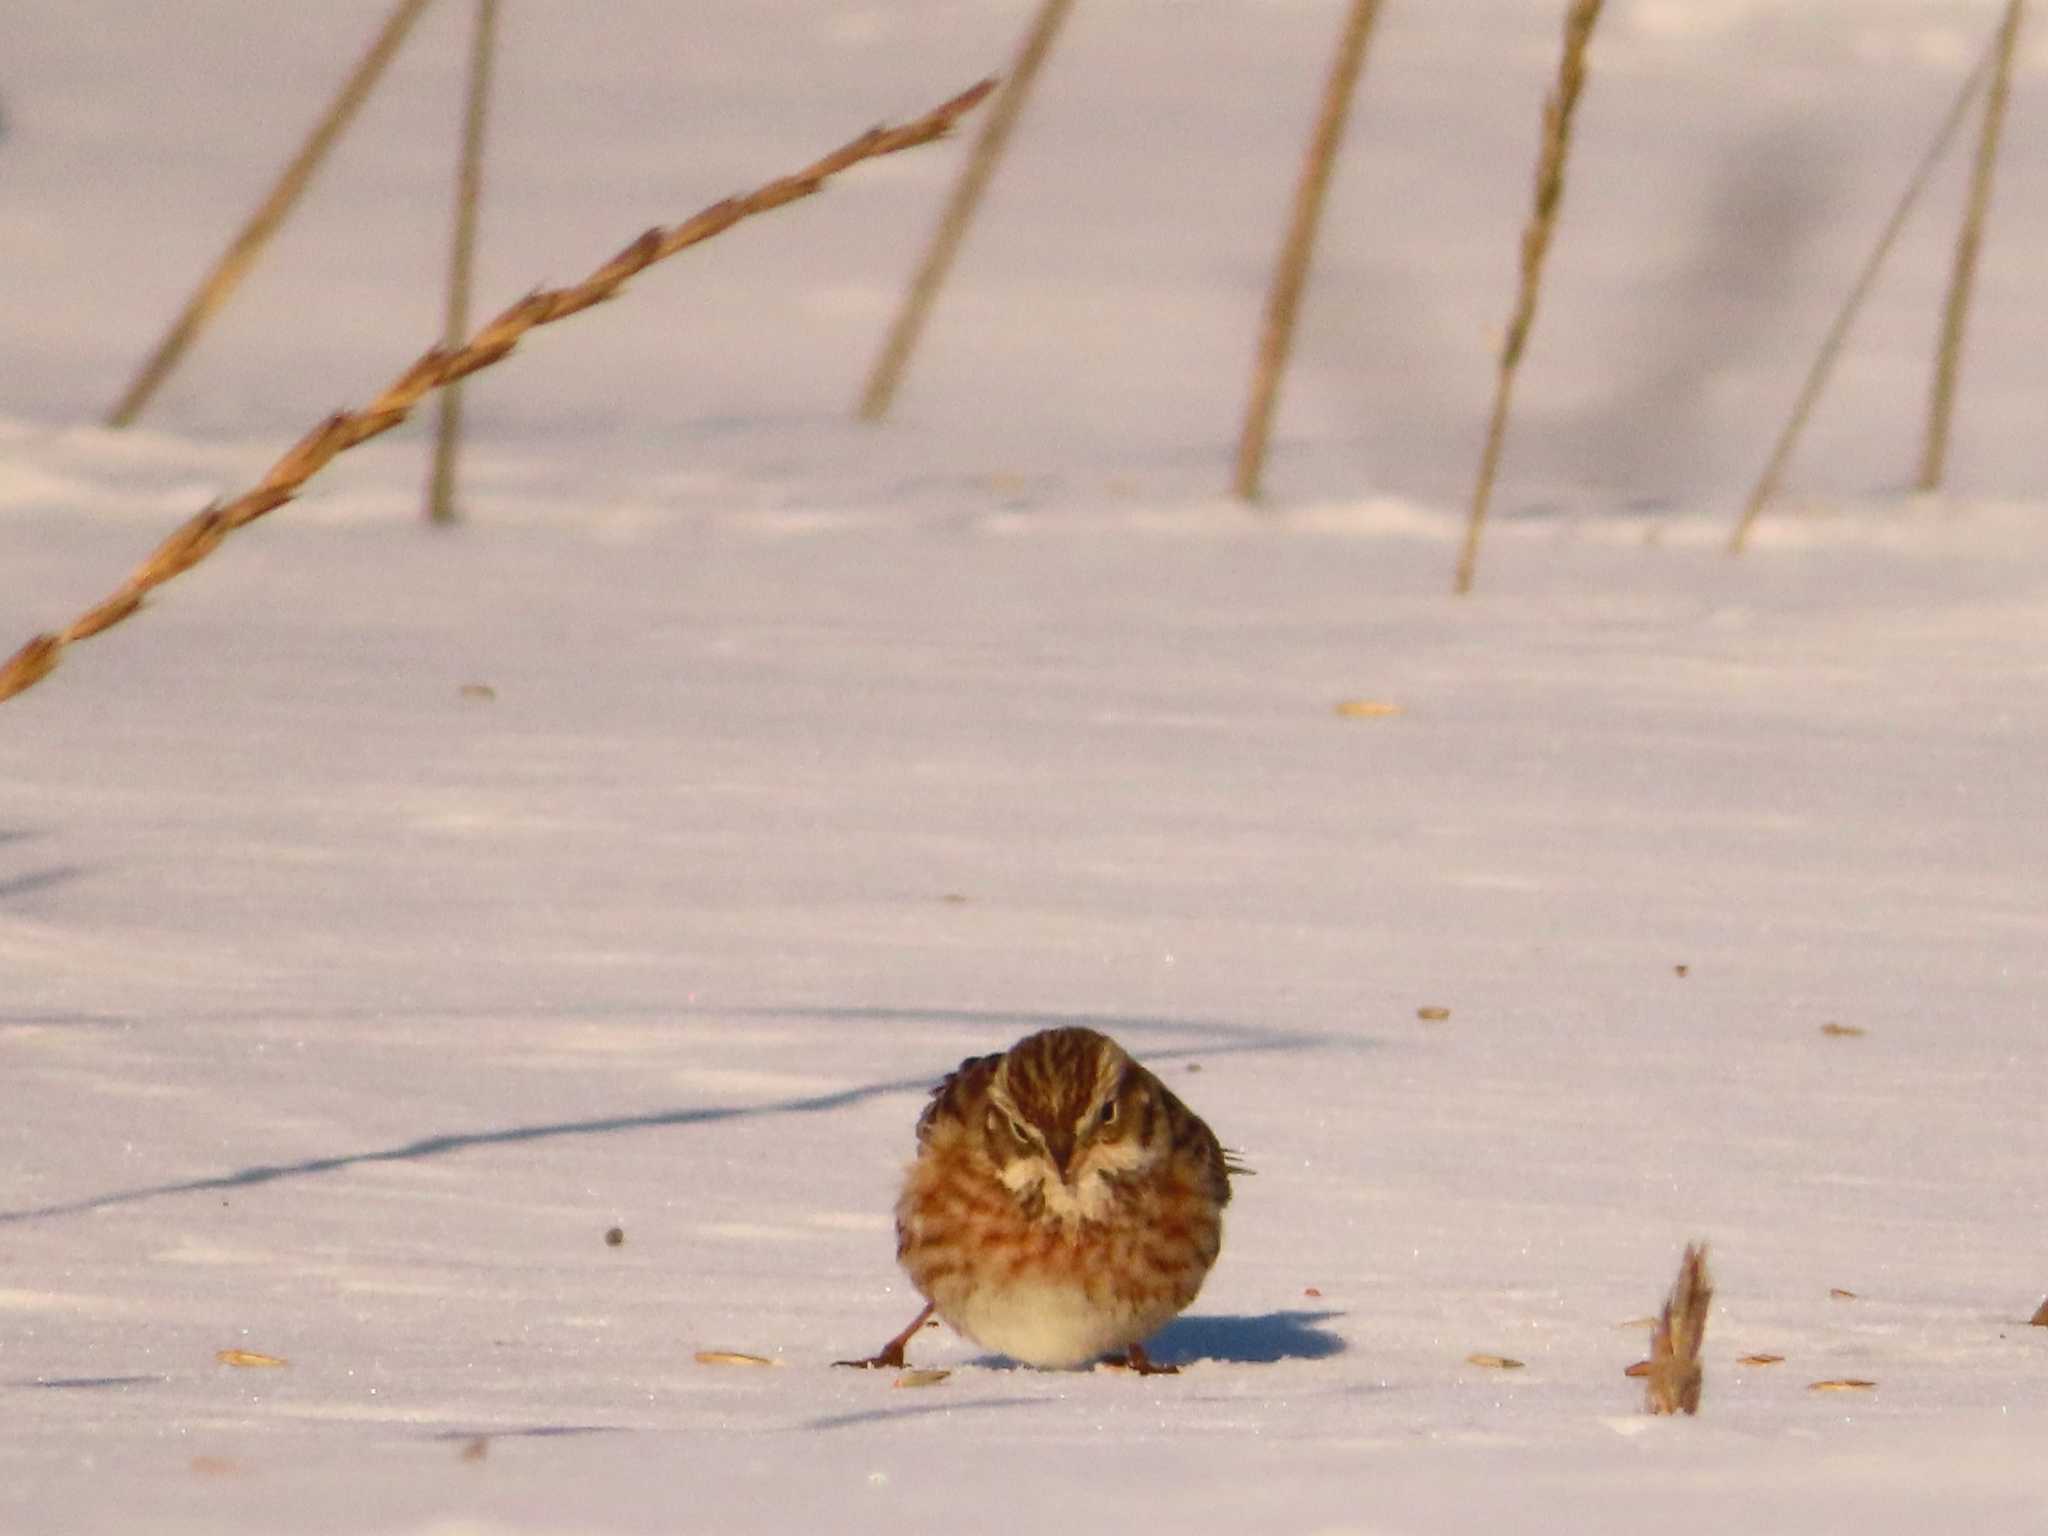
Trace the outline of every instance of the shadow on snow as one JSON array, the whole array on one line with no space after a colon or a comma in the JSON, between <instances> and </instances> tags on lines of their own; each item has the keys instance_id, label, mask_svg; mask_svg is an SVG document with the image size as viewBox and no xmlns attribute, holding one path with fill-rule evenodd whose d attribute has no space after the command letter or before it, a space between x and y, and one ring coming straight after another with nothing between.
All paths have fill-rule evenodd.
<instances>
[{"instance_id":1,"label":"shadow on snow","mask_svg":"<svg viewBox=\"0 0 2048 1536\"><path fill-rule=\"evenodd\" d=\"M1341 1314L1332 1310L1284 1311L1251 1315L1183 1315L1170 1323L1149 1341L1149 1351L1159 1363L1184 1365L1205 1361L1247 1364L1268 1364L1291 1360L1325 1359L1345 1350L1343 1338L1319 1325Z\"/></svg>"},{"instance_id":2,"label":"shadow on snow","mask_svg":"<svg viewBox=\"0 0 2048 1536\"><path fill-rule=\"evenodd\" d=\"M1159 1363L1186 1366L1205 1364L1273 1364L1285 1361L1326 1359L1346 1349L1343 1338L1320 1326L1341 1313L1326 1311L1281 1311L1263 1314L1181 1316L1149 1340L1150 1353ZM1009 1396L876 1407L834 1414L810 1420L799 1426L806 1430L828 1430L966 1410L1011 1409L1045 1405L1056 1400L1037 1397ZM1000 1356L983 1356L971 1362L972 1368L1006 1375L1060 1375L1069 1373L1037 1372ZM1159 1390L1172 1392L1171 1379Z\"/></svg>"},{"instance_id":3,"label":"shadow on snow","mask_svg":"<svg viewBox=\"0 0 2048 1536\"><path fill-rule=\"evenodd\" d=\"M829 1112L887 1095L927 1092L949 1067L928 1074L884 1080L832 1092L744 1105L690 1107L425 1136L393 1146L274 1164L259 1164L216 1175L129 1188L52 1204L0 1211L0 1225L82 1213L169 1196L239 1189L364 1166L414 1161L469 1150L550 1140L789 1115ZM1161 1034L1204 1037L1207 1043L1138 1053L1148 1062L1252 1052L1290 1051L1334 1043L1316 1034L1266 1034L1244 1026L1158 1018L856 1007L833 1009L698 1009L693 1012L811 1018L837 1022L902 1019L997 1025L1025 1031L1079 1024L1135 1038Z\"/></svg>"}]
</instances>

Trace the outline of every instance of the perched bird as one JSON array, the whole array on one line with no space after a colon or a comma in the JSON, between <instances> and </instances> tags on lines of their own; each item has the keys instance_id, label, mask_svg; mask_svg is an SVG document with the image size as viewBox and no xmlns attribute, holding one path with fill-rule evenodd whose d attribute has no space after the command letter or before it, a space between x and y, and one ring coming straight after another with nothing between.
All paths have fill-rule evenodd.
<instances>
[{"instance_id":1,"label":"perched bird","mask_svg":"<svg viewBox=\"0 0 2048 1536\"><path fill-rule=\"evenodd\" d=\"M1150 1361L1142 1342L1193 1302L1217 1256L1232 1173L1243 1172L1204 1122L1112 1039L1088 1028L1064 1027L1033 1034L1001 1053L967 1059L936 1088L917 1125L918 1148L897 1203L898 1258L927 1303L913 1323L874 1356L840 1365L902 1367L907 1343L934 1314L977 1343L1032 1367L1074 1367L1114 1354L1140 1373L1171 1371Z\"/></svg>"}]
</instances>

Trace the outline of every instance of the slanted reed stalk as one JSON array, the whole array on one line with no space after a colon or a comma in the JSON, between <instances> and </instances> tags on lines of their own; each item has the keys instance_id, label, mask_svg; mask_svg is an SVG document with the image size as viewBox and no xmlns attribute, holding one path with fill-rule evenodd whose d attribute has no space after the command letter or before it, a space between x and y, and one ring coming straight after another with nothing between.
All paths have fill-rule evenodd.
<instances>
[{"instance_id":1,"label":"slanted reed stalk","mask_svg":"<svg viewBox=\"0 0 2048 1536\"><path fill-rule=\"evenodd\" d=\"M108 426L119 428L133 423L211 318L227 302L279 228L333 146L371 92L429 0L400 0L329 106L261 204L207 274L106 419Z\"/></svg>"},{"instance_id":2,"label":"slanted reed stalk","mask_svg":"<svg viewBox=\"0 0 2048 1536\"><path fill-rule=\"evenodd\" d=\"M443 346L456 347L468 333L478 211L481 193L483 146L496 32L497 0L477 0L465 103L462 144L459 157ZM462 417L462 382L457 380L441 391L427 502L428 520L445 525L457 517L454 496Z\"/></svg>"},{"instance_id":3,"label":"slanted reed stalk","mask_svg":"<svg viewBox=\"0 0 2048 1536\"><path fill-rule=\"evenodd\" d=\"M1273 414L1291 351L1294 330L1327 189L1379 7L1379 0L1354 0L1334 58L1292 206L1291 217L1271 281L1250 398L1240 436L1233 486L1236 496L1249 502L1258 499Z\"/></svg>"},{"instance_id":4,"label":"slanted reed stalk","mask_svg":"<svg viewBox=\"0 0 2048 1536\"><path fill-rule=\"evenodd\" d=\"M1072 4L1072 0L1043 0L946 204L933 237L864 386L857 408L858 419L877 423L887 414L932 308L1038 76Z\"/></svg>"},{"instance_id":5,"label":"slanted reed stalk","mask_svg":"<svg viewBox=\"0 0 2048 1536\"><path fill-rule=\"evenodd\" d=\"M1703 1369L1700 1357L1713 1290L1706 1262L1708 1245L1702 1243L1686 1247L1676 1280L1663 1306L1653 1338L1646 1383L1647 1409L1651 1414L1698 1413L1703 1385Z\"/></svg>"},{"instance_id":6,"label":"slanted reed stalk","mask_svg":"<svg viewBox=\"0 0 2048 1536\"><path fill-rule=\"evenodd\" d=\"M1940 485L1945 469L1962 348L2009 94L2011 77L2024 0L2010 0L1995 43L1995 64L1985 105L1980 136L1963 223L1958 236L1931 394L1929 420L1917 487L1930 492Z\"/></svg>"},{"instance_id":7,"label":"slanted reed stalk","mask_svg":"<svg viewBox=\"0 0 2048 1536\"><path fill-rule=\"evenodd\" d=\"M1826 385L1851 328L1907 220L1946 153L1983 85L1992 63L1992 54L1987 53L1964 80L1956 97L1898 201L1875 246L1836 314L1731 536L1729 554L1741 555L1765 506L1775 494L1789 460Z\"/></svg>"},{"instance_id":8,"label":"slanted reed stalk","mask_svg":"<svg viewBox=\"0 0 2048 1536\"><path fill-rule=\"evenodd\" d=\"M1545 261L1560 210L1574 118L1587 76L1586 55L1603 0L1574 0L1566 17L1557 86L1545 103L1532 213L1522 235L1517 301L1501 348L1493 404L1454 584L1456 594L1469 593L1475 577L1480 542L1503 446L1517 371L1534 322Z\"/></svg>"},{"instance_id":9,"label":"slanted reed stalk","mask_svg":"<svg viewBox=\"0 0 2048 1536\"><path fill-rule=\"evenodd\" d=\"M988 79L899 127L872 129L800 171L709 206L677 225L651 228L578 283L563 288L536 290L492 319L459 347L432 346L364 407L328 416L287 451L254 487L228 503L211 505L183 523L111 594L60 630L35 636L0 667L0 701L15 696L48 675L67 646L111 627L137 611L150 591L206 558L227 536L291 500L309 478L339 454L400 424L424 396L506 357L528 330L562 319L615 296L627 281L653 264L726 231L743 220L814 194L833 176L861 162L928 143L940 137L995 88Z\"/></svg>"}]
</instances>

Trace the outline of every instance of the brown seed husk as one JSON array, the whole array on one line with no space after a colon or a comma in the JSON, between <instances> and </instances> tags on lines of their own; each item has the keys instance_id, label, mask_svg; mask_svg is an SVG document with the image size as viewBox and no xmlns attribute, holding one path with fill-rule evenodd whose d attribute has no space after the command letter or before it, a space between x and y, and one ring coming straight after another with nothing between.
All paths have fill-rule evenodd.
<instances>
[{"instance_id":1,"label":"brown seed husk","mask_svg":"<svg viewBox=\"0 0 2048 1536\"><path fill-rule=\"evenodd\" d=\"M223 1349L216 1353L216 1361L223 1365L240 1368L284 1368L290 1363L285 1358L254 1351L239 1349Z\"/></svg>"},{"instance_id":2,"label":"brown seed husk","mask_svg":"<svg viewBox=\"0 0 2048 1536\"><path fill-rule=\"evenodd\" d=\"M770 1358L742 1352L722 1350L698 1350L694 1356L696 1363L705 1365L767 1367L776 1367L780 1363Z\"/></svg>"}]
</instances>

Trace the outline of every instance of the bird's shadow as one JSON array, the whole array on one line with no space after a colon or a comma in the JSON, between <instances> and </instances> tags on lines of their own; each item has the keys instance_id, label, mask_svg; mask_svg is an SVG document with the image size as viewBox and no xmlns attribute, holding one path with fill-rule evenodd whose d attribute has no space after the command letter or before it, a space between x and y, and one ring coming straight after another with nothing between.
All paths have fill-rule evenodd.
<instances>
[{"instance_id":1,"label":"bird's shadow","mask_svg":"<svg viewBox=\"0 0 2048 1536\"><path fill-rule=\"evenodd\" d=\"M1324 1359L1342 1352L1348 1346L1339 1335L1318 1325L1343 1314L1337 1311L1296 1311L1255 1314L1204 1314L1179 1316L1147 1341L1147 1352L1157 1365L1184 1366L1208 1362L1227 1364L1272 1364L1292 1360ZM991 1354L977 1358L971 1363L978 1368L994 1370L1030 1370L1005 1356Z\"/></svg>"},{"instance_id":2,"label":"bird's shadow","mask_svg":"<svg viewBox=\"0 0 2048 1536\"><path fill-rule=\"evenodd\" d=\"M1342 1337L1320 1325L1343 1314L1335 1310L1181 1316L1150 1339L1148 1351L1156 1364L1179 1367L1212 1362L1222 1364L1273 1364L1291 1360L1325 1359L1348 1347ZM836 1414L806 1422L805 1430L836 1429L910 1417L948 1415L962 1408L1003 1410L1044 1406L1044 1398L1011 1396L956 1402L919 1403L913 1406L874 1408ZM1005 1356L987 1355L968 1362L976 1369L1001 1373L1033 1371Z\"/></svg>"},{"instance_id":3,"label":"bird's shadow","mask_svg":"<svg viewBox=\"0 0 2048 1536\"><path fill-rule=\"evenodd\" d=\"M1149 1341L1148 1351L1157 1363L1179 1365L1210 1361L1240 1364L1271 1364L1285 1361L1324 1359L1342 1352L1348 1346L1341 1336L1319 1325L1343 1314L1333 1310L1310 1311L1292 1310L1255 1314L1210 1314L1184 1315L1171 1322Z\"/></svg>"}]
</instances>

